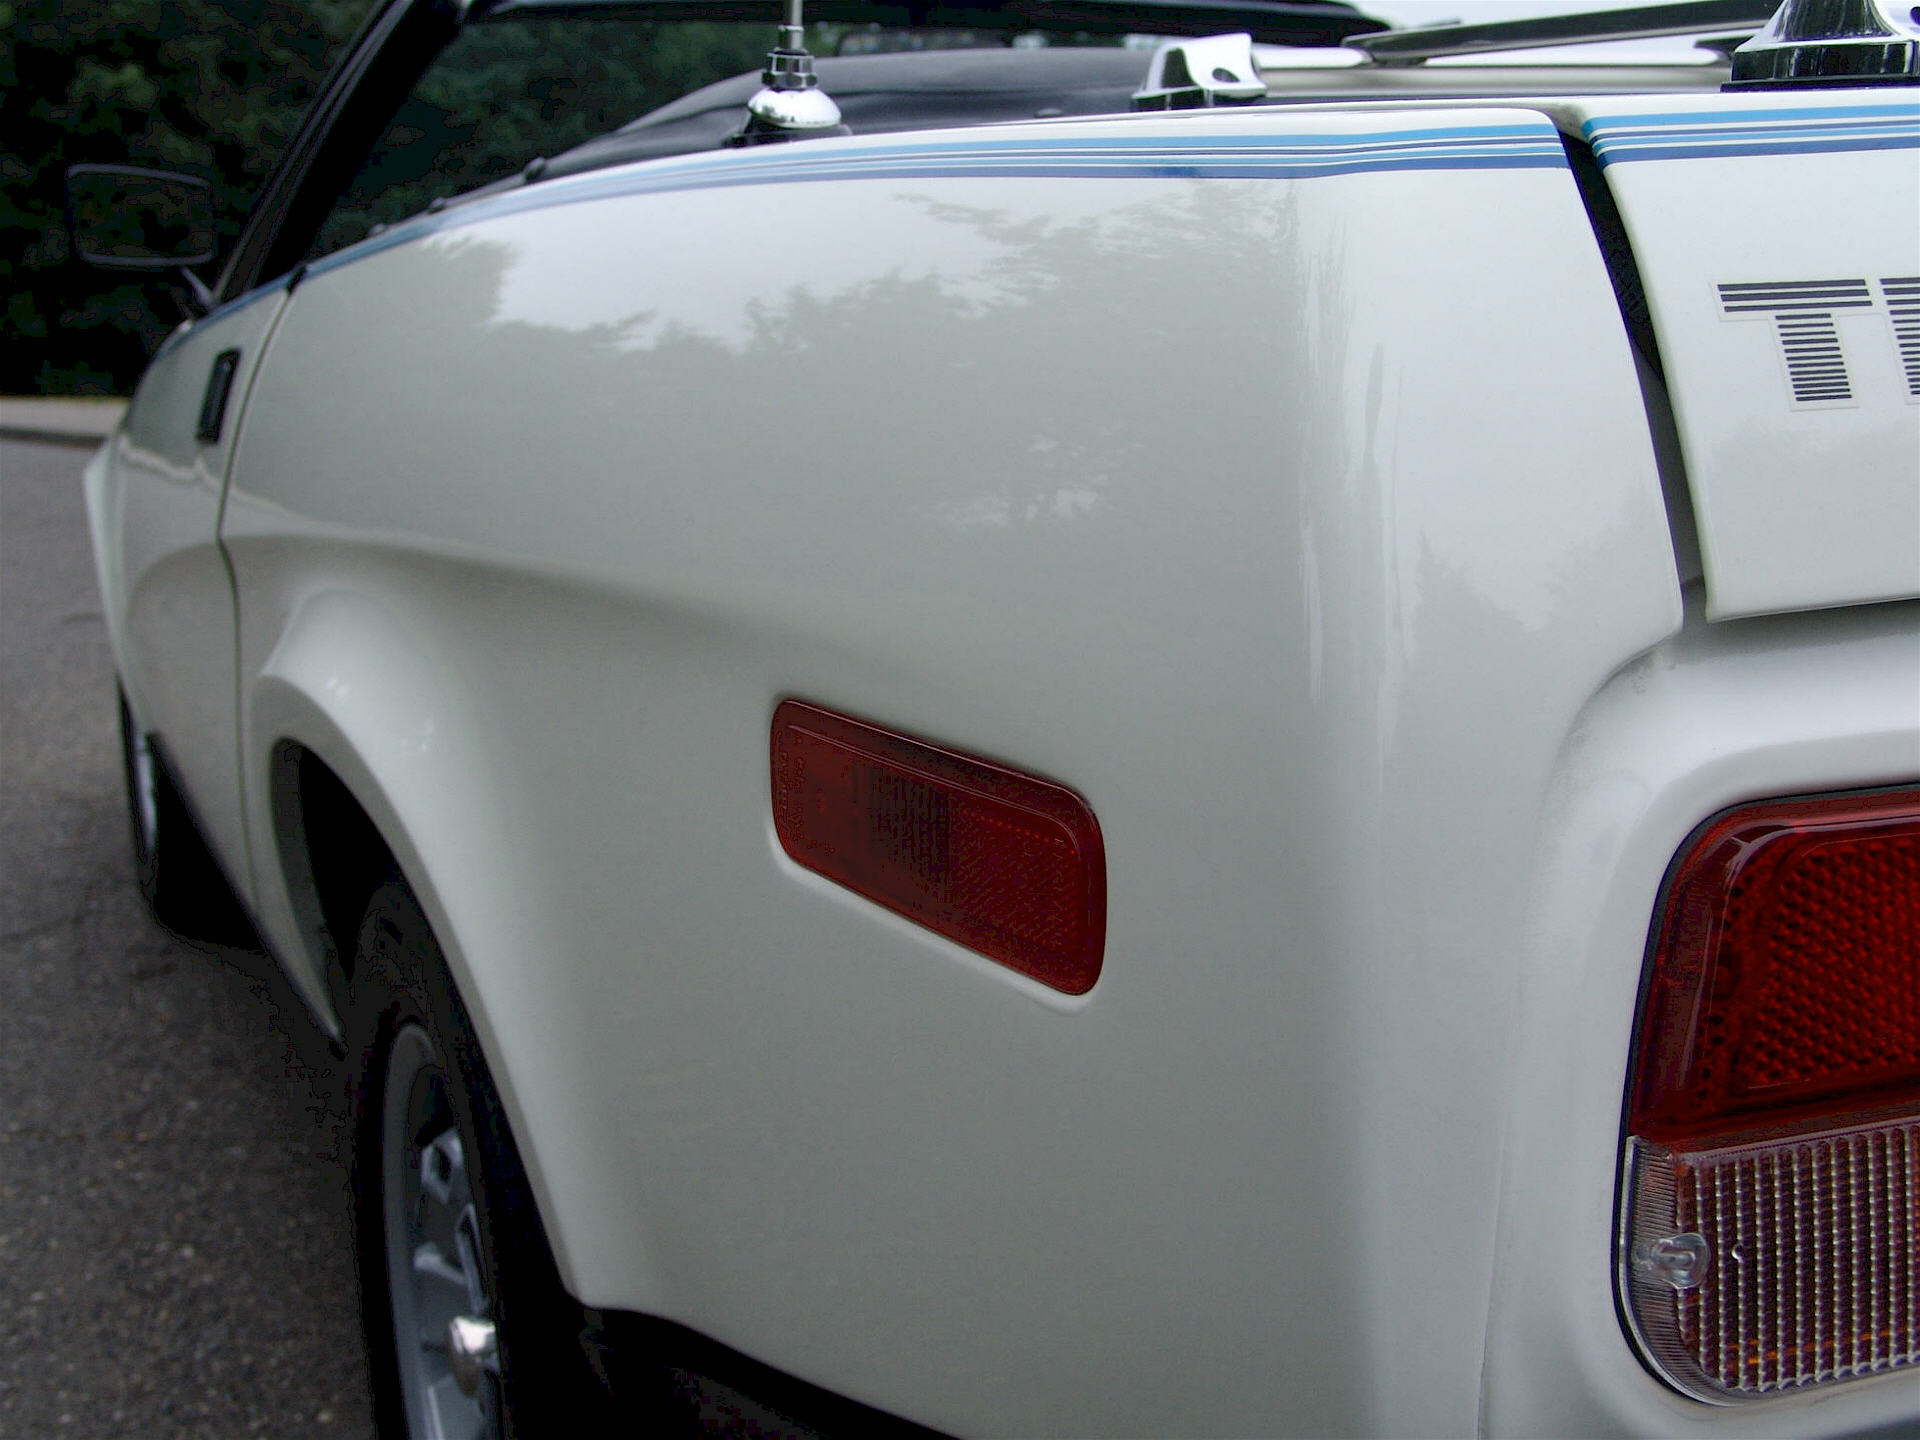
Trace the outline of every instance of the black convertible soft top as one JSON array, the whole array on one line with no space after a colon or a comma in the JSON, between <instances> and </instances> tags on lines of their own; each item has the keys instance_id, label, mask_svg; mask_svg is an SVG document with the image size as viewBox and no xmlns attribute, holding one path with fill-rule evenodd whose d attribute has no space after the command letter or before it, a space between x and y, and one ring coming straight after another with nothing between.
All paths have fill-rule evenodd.
<instances>
[{"instance_id":1,"label":"black convertible soft top","mask_svg":"<svg viewBox=\"0 0 1920 1440\"><path fill-rule=\"evenodd\" d=\"M1037 118L1124 112L1145 77L1152 52L1105 46L1032 49L991 48L942 50L823 58L815 63L822 87L838 104L845 121L857 135ZM698 89L613 132L550 159L543 174L550 177L616 164L714 149L740 127L746 104L762 82L752 71Z\"/></svg>"},{"instance_id":2,"label":"black convertible soft top","mask_svg":"<svg viewBox=\"0 0 1920 1440\"><path fill-rule=\"evenodd\" d=\"M1264 43L1304 46L1340 44L1348 37L1388 28L1342 0L992 0L963 3L875 3L871 0L806 0L806 20L923 29L936 28L999 32L1008 35L1034 31L1109 36L1137 33L1190 36L1245 32ZM466 10L465 23L517 14L603 14L616 10L660 20L774 22L779 8L768 0L491 0L478 0Z\"/></svg>"},{"instance_id":3,"label":"black convertible soft top","mask_svg":"<svg viewBox=\"0 0 1920 1440\"><path fill-rule=\"evenodd\" d=\"M1386 28L1342 0L1008 0L1004 3L874 3L870 0L808 0L809 21L982 32L1008 43L979 51L927 51L823 59L818 72L852 129L867 132L1124 110L1144 78L1148 55L1117 45L1069 44L1030 49L1012 43L1023 33L1114 39L1125 34L1204 35L1243 31L1266 43L1321 47ZM215 290L226 301L300 264L335 204L412 88L434 60L464 29L510 18L626 18L653 21L741 21L765 24L771 45L783 7L775 0L379 0L282 155ZM738 127L760 77L747 74L700 89L628 126L459 197L436 197L450 203L542 178L627 161L713 149Z\"/></svg>"}]
</instances>

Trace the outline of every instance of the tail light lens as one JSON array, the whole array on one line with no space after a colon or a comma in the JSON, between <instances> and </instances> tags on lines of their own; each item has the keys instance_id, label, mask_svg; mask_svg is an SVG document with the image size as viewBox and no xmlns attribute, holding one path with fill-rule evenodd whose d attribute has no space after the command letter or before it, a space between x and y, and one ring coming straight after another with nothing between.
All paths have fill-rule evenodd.
<instances>
[{"instance_id":1,"label":"tail light lens","mask_svg":"<svg viewBox=\"0 0 1920 1440\"><path fill-rule=\"evenodd\" d=\"M1105 930L1104 852L1098 824L1081 797L1058 785L792 700L777 706L771 731L772 798L776 833L794 861L934 931L1062 992L1078 995L1090 990L1101 972Z\"/></svg>"},{"instance_id":2,"label":"tail light lens","mask_svg":"<svg viewBox=\"0 0 1920 1440\"><path fill-rule=\"evenodd\" d=\"M1620 1250L1622 1305L1644 1354L1672 1384L1702 1399L1725 1401L1920 1365L1920 789L1743 805L1703 825L1672 866L1651 952L1628 1100Z\"/></svg>"}]
</instances>

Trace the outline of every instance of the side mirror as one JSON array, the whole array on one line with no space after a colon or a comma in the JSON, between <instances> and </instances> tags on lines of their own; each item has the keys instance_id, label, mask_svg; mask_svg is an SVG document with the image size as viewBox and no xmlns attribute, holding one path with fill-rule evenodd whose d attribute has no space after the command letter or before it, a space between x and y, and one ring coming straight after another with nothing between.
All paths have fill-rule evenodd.
<instances>
[{"instance_id":1,"label":"side mirror","mask_svg":"<svg viewBox=\"0 0 1920 1440\"><path fill-rule=\"evenodd\" d=\"M216 250L210 182L194 176L127 165L79 164L66 171L67 224L73 252L82 261L102 268L141 271L181 270L197 301L206 309L212 297L190 267L212 261Z\"/></svg>"}]
</instances>

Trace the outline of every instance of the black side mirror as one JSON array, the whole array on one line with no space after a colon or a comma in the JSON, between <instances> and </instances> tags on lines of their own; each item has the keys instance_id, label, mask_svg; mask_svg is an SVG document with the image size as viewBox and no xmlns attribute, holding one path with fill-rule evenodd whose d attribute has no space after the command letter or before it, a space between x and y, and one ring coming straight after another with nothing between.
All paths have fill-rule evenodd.
<instances>
[{"instance_id":1,"label":"black side mirror","mask_svg":"<svg viewBox=\"0 0 1920 1440\"><path fill-rule=\"evenodd\" d=\"M82 261L102 268L141 271L180 271L203 310L211 307L212 295L190 268L214 259L215 237L210 182L190 175L124 165L79 164L66 171L67 224L73 252Z\"/></svg>"}]
</instances>

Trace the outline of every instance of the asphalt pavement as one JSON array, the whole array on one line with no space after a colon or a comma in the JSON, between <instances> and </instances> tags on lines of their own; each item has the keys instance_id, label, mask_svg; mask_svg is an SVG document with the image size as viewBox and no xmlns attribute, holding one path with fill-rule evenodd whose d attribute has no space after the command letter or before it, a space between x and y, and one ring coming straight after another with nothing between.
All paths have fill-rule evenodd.
<instances>
[{"instance_id":1,"label":"asphalt pavement","mask_svg":"<svg viewBox=\"0 0 1920 1440\"><path fill-rule=\"evenodd\" d=\"M135 888L118 750L112 664L88 551L79 479L85 448L0 439L0 1437L357 1437L371 1435L350 1251L344 1125L327 1049L266 958L237 949L208 954L173 941L147 916ZM100 417L68 406L52 421L77 441Z\"/></svg>"}]
</instances>

